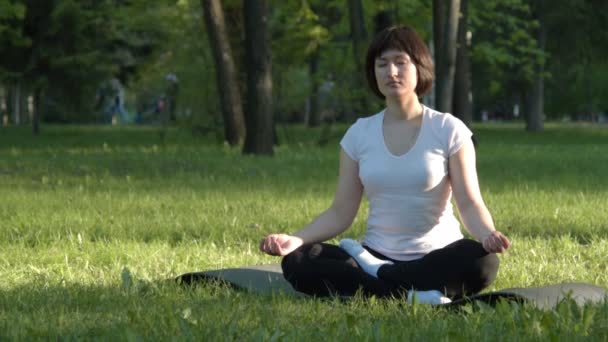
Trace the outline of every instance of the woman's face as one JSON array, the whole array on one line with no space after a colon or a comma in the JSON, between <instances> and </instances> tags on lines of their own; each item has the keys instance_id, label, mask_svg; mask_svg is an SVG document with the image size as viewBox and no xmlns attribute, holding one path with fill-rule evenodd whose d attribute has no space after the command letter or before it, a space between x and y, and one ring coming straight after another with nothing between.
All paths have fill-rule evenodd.
<instances>
[{"instance_id":1,"label":"woman's face","mask_svg":"<svg viewBox=\"0 0 608 342\"><path fill-rule=\"evenodd\" d=\"M381 93L387 98L407 96L414 94L417 83L417 77L416 66L411 60L409 55L403 51L395 50L385 50L375 61L375 75L378 87Z\"/></svg>"}]
</instances>

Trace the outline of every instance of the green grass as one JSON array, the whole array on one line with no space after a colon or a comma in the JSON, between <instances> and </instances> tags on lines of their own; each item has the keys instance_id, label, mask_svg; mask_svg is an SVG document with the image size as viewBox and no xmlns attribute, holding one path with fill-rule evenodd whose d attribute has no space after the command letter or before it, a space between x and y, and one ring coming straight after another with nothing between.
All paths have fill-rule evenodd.
<instances>
[{"instance_id":1,"label":"green grass","mask_svg":"<svg viewBox=\"0 0 608 342\"><path fill-rule=\"evenodd\" d=\"M276 258L260 254L256 248L261 237L270 232L295 231L332 203L337 171L338 137L321 149L314 142L321 132L300 127L280 128L279 134L286 143L277 148L275 158L242 156L239 151L217 143L214 137L195 137L185 129L172 129L163 145L155 128L69 127L45 126L41 137L32 137L27 128L0 128L0 339L144 339L249 340L474 340L577 340L585 337L604 341L608 340L608 304L579 308L567 301L551 311L506 304L493 308L468 306L464 312L448 312L396 300L356 299L352 301L296 299L280 295L262 296L232 290L216 284L186 289L165 280L190 271L278 262ZM581 281L608 286L608 127L586 127L549 124L544 134L528 134L517 124L475 126L478 142L478 167L483 194L498 226L513 240L513 248L501 257L499 276L490 289L538 285L566 281ZM364 231L367 208L364 204L352 228L343 235L357 237ZM346 127L339 126L334 134L339 137Z\"/></svg>"}]
</instances>

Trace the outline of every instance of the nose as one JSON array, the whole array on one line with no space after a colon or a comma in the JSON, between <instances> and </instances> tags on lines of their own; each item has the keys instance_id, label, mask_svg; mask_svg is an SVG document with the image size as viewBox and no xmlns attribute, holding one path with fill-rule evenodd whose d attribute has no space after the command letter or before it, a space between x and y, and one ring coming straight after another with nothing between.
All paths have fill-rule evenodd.
<instances>
[{"instance_id":1,"label":"nose","mask_svg":"<svg viewBox=\"0 0 608 342\"><path fill-rule=\"evenodd\" d=\"M388 70L389 76L396 76L398 73L398 69L397 65L394 64L396 63L389 63L388 66Z\"/></svg>"}]
</instances>

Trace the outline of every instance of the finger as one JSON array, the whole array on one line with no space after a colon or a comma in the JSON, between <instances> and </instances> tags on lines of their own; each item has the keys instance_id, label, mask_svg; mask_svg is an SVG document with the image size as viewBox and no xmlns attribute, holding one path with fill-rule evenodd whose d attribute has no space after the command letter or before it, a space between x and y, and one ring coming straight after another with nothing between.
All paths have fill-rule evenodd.
<instances>
[{"instance_id":1,"label":"finger","mask_svg":"<svg viewBox=\"0 0 608 342\"><path fill-rule=\"evenodd\" d=\"M279 244L277 240L275 239L273 239L270 246L272 254L275 255L279 255L279 253L280 249L281 249Z\"/></svg>"},{"instance_id":2,"label":"finger","mask_svg":"<svg viewBox=\"0 0 608 342\"><path fill-rule=\"evenodd\" d=\"M483 243L482 245L486 252L491 253L493 253L492 249L489 243L488 239L486 239Z\"/></svg>"},{"instance_id":3,"label":"finger","mask_svg":"<svg viewBox=\"0 0 608 342\"><path fill-rule=\"evenodd\" d=\"M502 234L501 239L502 244L505 248L509 248L511 244L510 240L505 236L503 235Z\"/></svg>"},{"instance_id":4,"label":"finger","mask_svg":"<svg viewBox=\"0 0 608 342\"><path fill-rule=\"evenodd\" d=\"M299 244L296 242L298 241L290 240L285 242L281 245L281 255L287 255L291 253L299 247Z\"/></svg>"},{"instance_id":5,"label":"finger","mask_svg":"<svg viewBox=\"0 0 608 342\"><path fill-rule=\"evenodd\" d=\"M498 245L496 245L494 249L495 251L495 253L502 253L504 250L503 245L502 247L499 243Z\"/></svg>"},{"instance_id":6,"label":"finger","mask_svg":"<svg viewBox=\"0 0 608 342\"><path fill-rule=\"evenodd\" d=\"M265 252L269 254L271 254L272 248L272 239L271 237L267 237L264 242L264 246L263 247Z\"/></svg>"},{"instance_id":7,"label":"finger","mask_svg":"<svg viewBox=\"0 0 608 342\"><path fill-rule=\"evenodd\" d=\"M503 238L504 236L500 233L498 233L493 239L493 245L496 251L501 252L507 247L507 244L505 244L505 240Z\"/></svg>"},{"instance_id":8,"label":"finger","mask_svg":"<svg viewBox=\"0 0 608 342\"><path fill-rule=\"evenodd\" d=\"M496 239L494 235L490 235L490 237L489 235L485 241L488 245L489 246L494 246L495 244Z\"/></svg>"},{"instance_id":9,"label":"finger","mask_svg":"<svg viewBox=\"0 0 608 342\"><path fill-rule=\"evenodd\" d=\"M496 253L499 251L500 247L499 248L500 245L496 243L496 241L493 236L489 236L484 242L483 246L485 250L489 253Z\"/></svg>"},{"instance_id":10,"label":"finger","mask_svg":"<svg viewBox=\"0 0 608 342\"><path fill-rule=\"evenodd\" d=\"M264 246L265 248L265 241L266 239L265 238L261 240L259 244L259 247L261 251L265 251Z\"/></svg>"}]
</instances>

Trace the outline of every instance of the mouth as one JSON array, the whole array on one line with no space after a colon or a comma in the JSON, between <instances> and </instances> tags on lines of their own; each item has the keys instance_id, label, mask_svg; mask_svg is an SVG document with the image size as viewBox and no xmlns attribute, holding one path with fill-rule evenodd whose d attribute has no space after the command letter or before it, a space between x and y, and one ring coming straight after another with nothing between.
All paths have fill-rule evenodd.
<instances>
[{"instance_id":1,"label":"mouth","mask_svg":"<svg viewBox=\"0 0 608 342\"><path fill-rule=\"evenodd\" d=\"M394 81L389 81L391 82L387 82L386 85L387 86L392 87L390 86L395 86L400 85L400 82Z\"/></svg>"}]
</instances>

